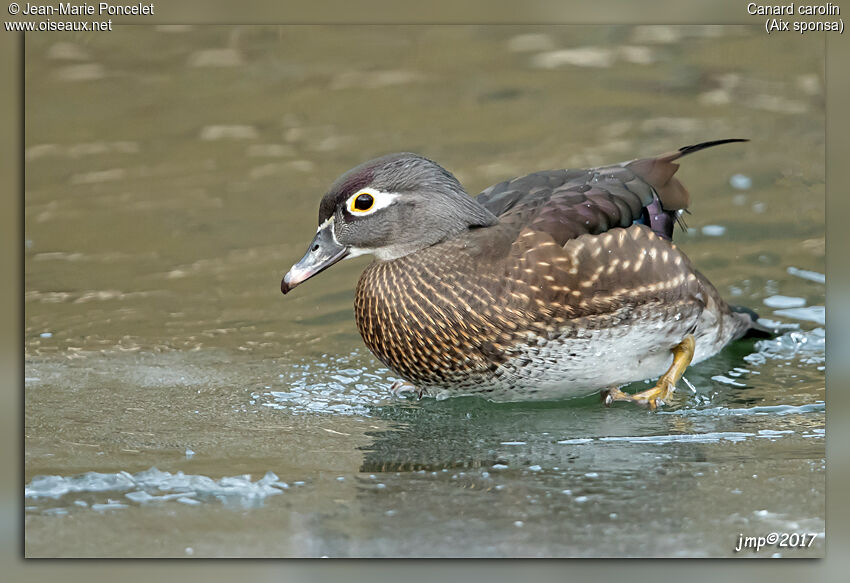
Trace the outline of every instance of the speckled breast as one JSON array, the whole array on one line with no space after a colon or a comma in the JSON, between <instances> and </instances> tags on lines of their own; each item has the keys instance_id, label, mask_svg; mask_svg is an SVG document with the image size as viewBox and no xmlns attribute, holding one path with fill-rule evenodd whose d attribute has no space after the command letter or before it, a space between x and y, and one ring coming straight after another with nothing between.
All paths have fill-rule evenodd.
<instances>
[{"instance_id":1,"label":"speckled breast","mask_svg":"<svg viewBox=\"0 0 850 583\"><path fill-rule=\"evenodd\" d=\"M547 235L526 230L511 239L508 250L482 249L473 238L438 245L393 261L375 261L363 272L356 290L355 311L358 328L368 348L395 373L421 388L437 387L459 393L488 393L489 398L500 399L581 395L604 386L617 385L662 374L671 361L670 350L688 333L711 335L703 344L706 358L721 346L714 340L727 311L713 301L716 292L693 272L685 256L641 225L627 229L615 229L595 237L579 237L560 248ZM726 342L729 334L721 333L716 340ZM617 251L615 260L607 250Z\"/></svg>"},{"instance_id":2,"label":"speckled breast","mask_svg":"<svg viewBox=\"0 0 850 583\"><path fill-rule=\"evenodd\" d=\"M420 386L438 385L452 387L480 382L490 376L505 356L495 349L487 356L481 350L499 337L500 329L489 315L487 304L499 300L482 287L480 278L472 276L461 277L456 260L451 269L436 264L426 255L415 261L405 258L384 262L376 261L365 270L357 285L355 301L355 316L360 333L368 348L385 364L400 376Z\"/></svg>"}]
</instances>

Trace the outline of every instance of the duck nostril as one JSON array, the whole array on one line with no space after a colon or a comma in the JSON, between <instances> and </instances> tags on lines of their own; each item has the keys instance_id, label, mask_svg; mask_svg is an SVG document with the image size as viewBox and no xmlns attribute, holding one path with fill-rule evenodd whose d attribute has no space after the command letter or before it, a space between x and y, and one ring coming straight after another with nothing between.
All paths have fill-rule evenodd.
<instances>
[{"instance_id":1,"label":"duck nostril","mask_svg":"<svg viewBox=\"0 0 850 583\"><path fill-rule=\"evenodd\" d=\"M310 251L315 252L319 249L319 244L315 244Z\"/></svg>"}]
</instances>

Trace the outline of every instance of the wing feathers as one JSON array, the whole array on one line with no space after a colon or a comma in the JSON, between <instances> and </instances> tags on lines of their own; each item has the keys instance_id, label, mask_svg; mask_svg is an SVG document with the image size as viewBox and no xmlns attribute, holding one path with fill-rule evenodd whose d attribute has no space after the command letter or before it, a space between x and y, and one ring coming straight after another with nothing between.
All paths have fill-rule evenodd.
<instances>
[{"instance_id":1,"label":"wing feathers","mask_svg":"<svg viewBox=\"0 0 850 583\"><path fill-rule=\"evenodd\" d=\"M500 218L501 224L514 224L518 230L527 227L549 234L560 245L583 234L598 234L615 227L626 227L635 222L647 222L656 233L665 238L670 238L677 211L688 208L689 194L680 181L674 176L679 166L675 161L684 156L711 147L727 143L748 141L743 139L724 139L688 146L651 158L644 158L621 164L591 169L542 171L494 185L478 195L477 201ZM646 221L648 207L654 214L656 221Z\"/></svg>"}]
</instances>

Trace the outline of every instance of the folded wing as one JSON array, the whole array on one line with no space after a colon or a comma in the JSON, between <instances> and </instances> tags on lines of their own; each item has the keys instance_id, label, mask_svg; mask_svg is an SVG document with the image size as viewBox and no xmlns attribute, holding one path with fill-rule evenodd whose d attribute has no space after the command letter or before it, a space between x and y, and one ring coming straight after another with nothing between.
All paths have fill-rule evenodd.
<instances>
[{"instance_id":1,"label":"folded wing","mask_svg":"<svg viewBox=\"0 0 850 583\"><path fill-rule=\"evenodd\" d=\"M616 227L627 227L635 223L645 224L661 237L671 240L677 216L689 205L689 194L680 181L674 176L679 166L675 161L688 154L717 145L747 140L727 139L702 143L650 158L645 158L610 166L589 169L543 171L506 181L488 188L477 197L477 201L499 217L502 223L521 225L550 235L559 246L583 234L600 234Z\"/></svg>"}]
</instances>

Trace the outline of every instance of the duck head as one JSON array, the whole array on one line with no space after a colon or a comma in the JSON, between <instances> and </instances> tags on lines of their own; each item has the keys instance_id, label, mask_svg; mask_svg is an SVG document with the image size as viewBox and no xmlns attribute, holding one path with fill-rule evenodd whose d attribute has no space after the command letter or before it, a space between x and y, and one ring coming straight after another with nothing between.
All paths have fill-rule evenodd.
<instances>
[{"instance_id":1,"label":"duck head","mask_svg":"<svg viewBox=\"0 0 850 583\"><path fill-rule=\"evenodd\" d=\"M350 170L336 180L320 202L317 232L302 259L290 268L281 281L281 291L285 294L300 284L343 259L371 253L382 261L393 260L438 243L469 229L489 226L498 222L497 217L468 195L455 177L433 161L412 153L397 153L373 159Z\"/></svg>"}]
</instances>

